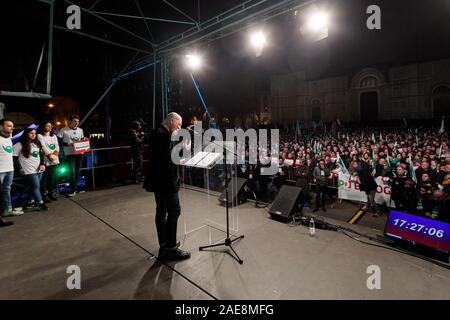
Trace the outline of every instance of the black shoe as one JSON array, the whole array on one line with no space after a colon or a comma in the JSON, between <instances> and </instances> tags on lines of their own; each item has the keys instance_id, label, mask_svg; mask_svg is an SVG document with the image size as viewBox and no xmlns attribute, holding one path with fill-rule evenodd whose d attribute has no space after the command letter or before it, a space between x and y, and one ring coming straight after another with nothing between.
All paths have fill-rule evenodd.
<instances>
[{"instance_id":1,"label":"black shoe","mask_svg":"<svg viewBox=\"0 0 450 320\"><path fill-rule=\"evenodd\" d=\"M51 200L48 195L43 195L42 198L45 204L46 203L51 203Z\"/></svg>"},{"instance_id":2,"label":"black shoe","mask_svg":"<svg viewBox=\"0 0 450 320\"><path fill-rule=\"evenodd\" d=\"M7 221L1 218L0 219L0 227L4 227L9 226L14 224L15 223L11 221Z\"/></svg>"},{"instance_id":3,"label":"black shoe","mask_svg":"<svg viewBox=\"0 0 450 320\"><path fill-rule=\"evenodd\" d=\"M158 254L158 258L163 259L164 257L163 258L164 254L164 247L160 247L159 250Z\"/></svg>"},{"instance_id":4,"label":"black shoe","mask_svg":"<svg viewBox=\"0 0 450 320\"><path fill-rule=\"evenodd\" d=\"M326 212L327 211L325 207L323 209L322 207L322 211Z\"/></svg>"},{"instance_id":5,"label":"black shoe","mask_svg":"<svg viewBox=\"0 0 450 320\"><path fill-rule=\"evenodd\" d=\"M191 255L190 252L182 250L178 248L172 249L163 248L162 252L159 256L160 259L167 260L182 260L189 259Z\"/></svg>"},{"instance_id":6,"label":"black shoe","mask_svg":"<svg viewBox=\"0 0 450 320\"><path fill-rule=\"evenodd\" d=\"M49 194L48 197L51 201L55 201L58 199L54 196L56 195L52 193L53 194Z\"/></svg>"},{"instance_id":7,"label":"black shoe","mask_svg":"<svg viewBox=\"0 0 450 320\"><path fill-rule=\"evenodd\" d=\"M162 257L164 249L165 249L165 245L163 244L160 248L159 250L158 257ZM181 244L181 243L179 240L176 244L175 248L179 248Z\"/></svg>"},{"instance_id":8,"label":"black shoe","mask_svg":"<svg viewBox=\"0 0 450 320\"><path fill-rule=\"evenodd\" d=\"M38 210L41 211L48 211L48 207L43 203L38 205Z\"/></svg>"},{"instance_id":9,"label":"black shoe","mask_svg":"<svg viewBox=\"0 0 450 320\"><path fill-rule=\"evenodd\" d=\"M313 212L317 212L318 210L318 208L315 208L313 211Z\"/></svg>"}]
</instances>

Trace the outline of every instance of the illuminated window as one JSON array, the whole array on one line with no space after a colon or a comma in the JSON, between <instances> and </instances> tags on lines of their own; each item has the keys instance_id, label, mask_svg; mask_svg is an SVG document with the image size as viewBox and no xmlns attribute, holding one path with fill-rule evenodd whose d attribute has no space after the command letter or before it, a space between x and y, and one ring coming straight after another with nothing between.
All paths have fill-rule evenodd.
<instances>
[{"instance_id":1,"label":"illuminated window","mask_svg":"<svg viewBox=\"0 0 450 320\"><path fill-rule=\"evenodd\" d=\"M363 78L360 83L360 87L362 88L366 88L375 87L378 85L378 81L376 77L372 76L368 76L364 78Z\"/></svg>"}]
</instances>

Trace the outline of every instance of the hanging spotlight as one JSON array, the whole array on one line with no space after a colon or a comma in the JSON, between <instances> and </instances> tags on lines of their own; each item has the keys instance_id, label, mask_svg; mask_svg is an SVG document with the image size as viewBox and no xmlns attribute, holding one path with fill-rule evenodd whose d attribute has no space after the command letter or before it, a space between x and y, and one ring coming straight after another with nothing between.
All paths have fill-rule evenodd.
<instances>
[{"instance_id":1,"label":"hanging spotlight","mask_svg":"<svg viewBox=\"0 0 450 320\"><path fill-rule=\"evenodd\" d=\"M202 63L201 59L198 55L194 55L188 54L189 55L185 55L187 67L193 70L199 69L198 68L200 67Z\"/></svg>"},{"instance_id":2,"label":"hanging spotlight","mask_svg":"<svg viewBox=\"0 0 450 320\"><path fill-rule=\"evenodd\" d=\"M300 30L304 36L308 39L312 41L318 41L328 37L329 21L329 15L326 11L320 10L314 6L307 10L304 11L304 22Z\"/></svg>"},{"instance_id":3,"label":"hanging spotlight","mask_svg":"<svg viewBox=\"0 0 450 320\"><path fill-rule=\"evenodd\" d=\"M256 48L263 48L266 44L266 40L265 36L262 31L258 31L258 32L253 33L251 37L251 41L252 45Z\"/></svg>"},{"instance_id":4,"label":"hanging spotlight","mask_svg":"<svg viewBox=\"0 0 450 320\"><path fill-rule=\"evenodd\" d=\"M263 50L266 45L266 39L264 33L261 31L257 31L253 33L252 33L250 38L252 46L256 51L256 55L257 57L261 55Z\"/></svg>"},{"instance_id":5,"label":"hanging spotlight","mask_svg":"<svg viewBox=\"0 0 450 320\"><path fill-rule=\"evenodd\" d=\"M324 12L316 12L312 14L311 15L307 22L307 26L309 30L313 32L317 32L325 28L328 28L328 15Z\"/></svg>"}]
</instances>

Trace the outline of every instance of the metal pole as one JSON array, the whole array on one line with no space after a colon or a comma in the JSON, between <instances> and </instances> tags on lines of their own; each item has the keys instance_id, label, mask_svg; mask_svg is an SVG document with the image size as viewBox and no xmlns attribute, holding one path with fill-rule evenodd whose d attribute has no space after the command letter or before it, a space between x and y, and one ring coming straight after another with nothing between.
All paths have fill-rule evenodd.
<instances>
[{"instance_id":1,"label":"metal pole","mask_svg":"<svg viewBox=\"0 0 450 320\"><path fill-rule=\"evenodd\" d=\"M67 29L67 28L56 25L55 24L54 28L60 30L73 33L79 35L83 36L99 41L109 44L128 49L138 52L146 54L151 54L151 52L149 51L144 50L136 48L126 45L120 43L105 39L92 35L78 31L72 30Z\"/></svg>"},{"instance_id":2,"label":"metal pole","mask_svg":"<svg viewBox=\"0 0 450 320\"><path fill-rule=\"evenodd\" d=\"M104 18L97 14L87 9L80 6L79 6L81 10L82 10L113 26L137 38L148 43L149 44L153 47L155 44L148 40L144 38L117 24L109 20ZM70 4L75 5L74 3L68 0L65 0L66 2Z\"/></svg>"},{"instance_id":3,"label":"metal pole","mask_svg":"<svg viewBox=\"0 0 450 320\"><path fill-rule=\"evenodd\" d=\"M166 63L166 58L165 56L163 67L164 68L163 73L163 82L164 80L163 87L164 91L163 92L164 98L163 96L164 101L164 105L163 103L164 109L164 116L167 116L168 112L167 99L167 86Z\"/></svg>"},{"instance_id":4,"label":"metal pole","mask_svg":"<svg viewBox=\"0 0 450 320\"><path fill-rule=\"evenodd\" d=\"M80 122L80 127L85 122L90 115L95 109L98 105L108 93L112 88L117 81L116 79L117 78L113 79L108 87L102 95L97 101L94 105L83 118ZM125 72L129 66L134 60L136 57L138 53L136 52L128 63L121 71L119 75L119 76Z\"/></svg>"},{"instance_id":5,"label":"metal pole","mask_svg":"<svg viewBox=\"0 0 450 320\"><path fill-rule=\"evenodd\" d=\"M47 79L46 94L50 94L51 89L52 69L52 62L53 40L53 35L54 13L54 3L53 0L50 4L49 26L48 47L47 71Z\"/></svg>"},{"instance_id":6,"label":"metal pole","mask_svg":"<svg viewBox=\"0 0 450 320\"><path fill-rule=\"evenodd\" d=\"M156 65L157 52L155 52L154 57L154 66L153 85L153 108L152 113L153 111L152 122L152 129L155 129L155 118L156 100L156 81L157 63Z\"/></svg>"},{"instance_id":7,"label":"metal pole","mask_svg":"<svg viewBox=\"0 0 450 320\"><path fill-rule=\"evenodd\" d=\"M81 127L86 120L99 104L112 88L116 82L116 80L113 80L105 91L102 95L97 101L94 105L83 118L80 122L79 126Z\"/></svg>"},{"instance_id":8,"label":"metal pole","mask_svg":"<svg viewBox=\"0 0 450 320\"><path fill-rule=\"evenodd\" d=\"M93 8L97 5L100 0L97 0L89 9L89 10L93 10Z\"/></svg>"},{"instance_id":9,"label":"metal pole","mask_svg":"<svg viewBox=\"0 0 450 320\"><path fill-rule=\"evenodd\" d=\"M145 20L143 12L139 4L138 0L135 0L136 5L139 11L142 18L144 18L144 22L146 26L147 30L152 41L152 42L156 42L155 41L151 32L147 21Z\"/></svg>"},{"instance_id":10,"label":"metal pole","mask_svg":"<svg viewBox=\"0 0 450 320\"><path fill-rule=\"evenodd\" d=\"M97 11L93 11L91 12L100 15L112 16L126 18L135 19L148 20L171 23L182 24L195 25L195 23L191 22L175 20L158 18L141 16L137 16L121 14L107 12Z\"/></svg>"},{"instance_id":11,"label":"metal pole","mask_svg":"<svg viewBox=\"0 0 450 320\"><path fill-rule=\"evenodd\" d=\"M188 15L181 10L177 8L177 7L166 0L162 0L162 1L175 10L187 18L192 21L197 25L198 24L197 21L196 21Z\"/></svg>"},{"instance_id":12,"label":"metal pole","mask_svg":"<svg viewBox=\"0 0 450 320\"><path fill-rule=\"evenodd\" d=\"M96 188L95 181L95 173L94 169L95 171L94 158L94 151L95 150L91 149L91 166L92 182L93 190L97 189Z\"/></svg>"},{"instance_id":13,"label":"metal pole","mask_svg":"<svg viewBox=\"0 0 450 320\"><path fill-rule=\"evenodd\" d=\"M37 79L41 65L45 48L45 41L43 45L37 67L34 78L32 89L31 91L34 91L36 84Z\"/></svg>"},{"instance_id":14,"label":"metal pole","mask_svg":"<svg viewBox=\"0 0 450 320\"><path fill-rule=\"evenodd\" d=\"M169 112L169 108L168 93L168 75L167 58L166 56L165 63L165 90L166 112L166 116Z\"/></svg>"},{"instance_id":15,"label":"metal pole","mask_svg":"<svg viewBox=\"0 0 450 320\"><path fill-rule=\"evenodd\" d=\"M161 113L163 120L166 116L166 109L165 105L166 101L164 93L166 84L164 80L164 76L165 72L164 63L166 61L166 57L162 56L164 57L161 57Z\"/></svg>"}]
</instances>

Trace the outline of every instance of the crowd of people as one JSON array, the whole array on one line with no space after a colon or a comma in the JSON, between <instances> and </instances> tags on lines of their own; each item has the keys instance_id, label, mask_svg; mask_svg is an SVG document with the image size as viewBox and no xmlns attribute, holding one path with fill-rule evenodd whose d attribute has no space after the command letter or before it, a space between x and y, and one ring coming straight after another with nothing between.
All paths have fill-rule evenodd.
<instances>
[{"instance_id":1,"label":"crowd of people","mask_svg":"<svg viewBox=\"0 0 450 320\"><path fill-rule=\"evenodd\" d=\"M339 128L332 132L319 132L315 130L290 132L282 135L280 143L280 171L270 180L277 190L285 183L292 182L302 188L303 202L314 202L314 212L321 208L326 211L326 197L337 193L339 171L350 175L351 181L358 185L359 190L367 194L367 203L376 217L383 212L374 200L377 189L376 177L381 177L384 184L390 186L392 205L397 209L450 222L450 151L448 131L428 127L414 128L376 128L360 127L351 129ZM266 189L267 179L261 181L257 174L251 174L257 189ZM315 193L315 201L311 201L311 192ZM242 175L247 178L250 176L248 172ZM250 167L251 171L258 171ZM246 166L245 171L249 170Z\"/></svg>"},{"instance_id":2,"label":"crowd of people","mask_svg":"<svg viewBox=\"0 0 450 320\"><path fill-rule=\"evenodd\" d=\"M0 143L2 147L0 151L0 168L1 204L2 213L0 221L0 226L8 226L14 224L10 221L6 221L5 217L22 215L25 209L44 211L48 210L47 204L57 200L56 193L56 171L62 157L68 168L70 180L70 191L66 196L73 197L79 192L77 184L82 155L75 152L73 145L84 138L83 130L79 126L80 118L75 115L70 117L68 126L57 131L51 121L45 121L36 127L28 127L23 131L17 141L13 144L12 136L14 129L13 121L6 119L0 119ZM23 178L28 196L24 207L14 207L11 198L11 189L15 175ZM62 145L64 153L60 153Z\"/></svg>"},{"instance_id":3,"label":"crowd of people","mask_svg":"<svg viewBox=\"0 0 450 320\"><path fill-rule=\"evenodd\" d=\"M259 199L272 201L283 184L295 184L302 189L299 207L301 211L305 204L314 206L314 211L325 210L330 197L338 196L339 172L346 173L356 189L366 194L367 204L374 216L378 216L387 210L389 206L403 211L450 221L450 155L449 134L442 119L441 125L435 128L431 124L411 127L404 119L402 125L382 124L375 127L369 127L361 124L345 127L337 120L328 127L323 126L306 129L295 125L290 128L285 126L280 128L279 163L279 172L271 177L260 175L260 169L264 166L247 164L241 165L236 175L247 179L247 183ZM233 127L225 117L220 123L213 122L224 134L226 129L273 128L277 126L256 125L250 120L235 122ZM390 187L390 199L388 204L384 203L380 206L374 199L379 187L375 180L380 177L383 185ZM189 177L190 181L196 181L195 177Z\"/></svg>"}]
</instances>

